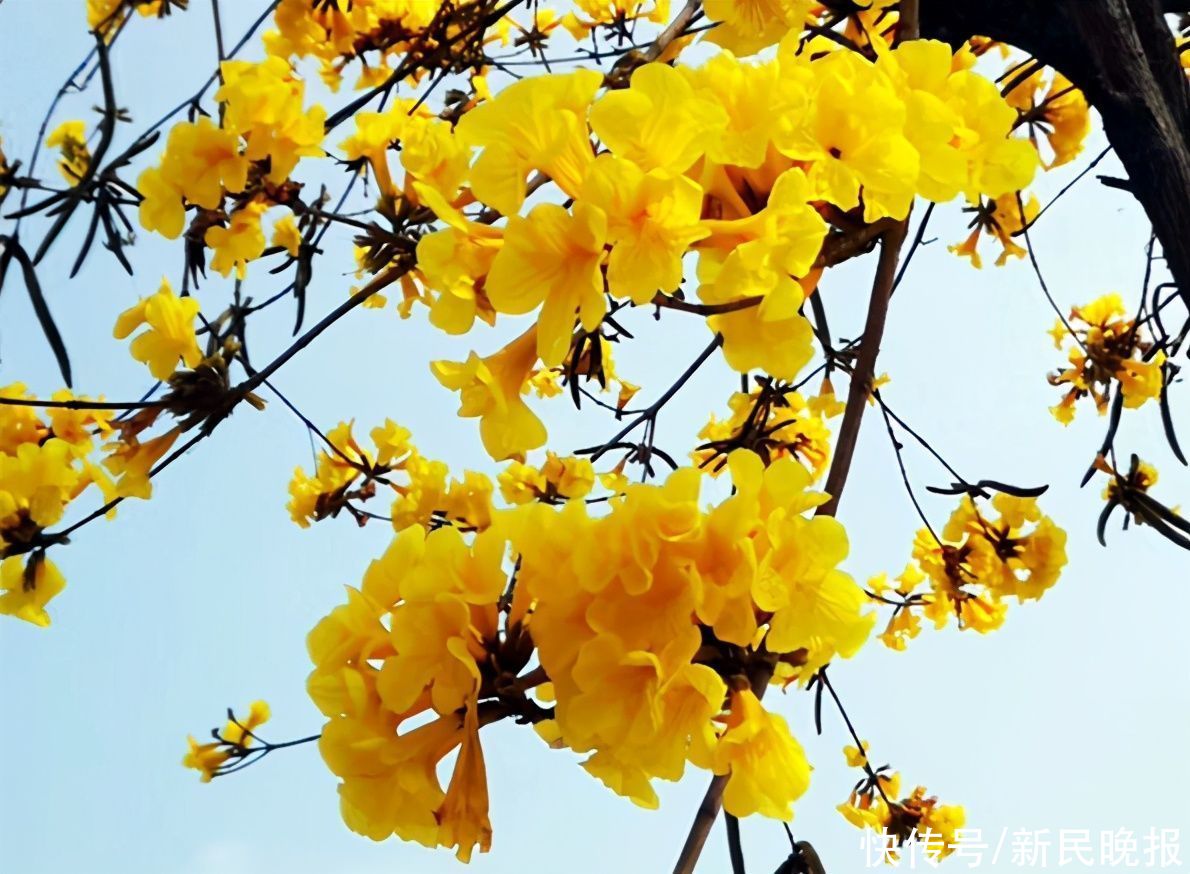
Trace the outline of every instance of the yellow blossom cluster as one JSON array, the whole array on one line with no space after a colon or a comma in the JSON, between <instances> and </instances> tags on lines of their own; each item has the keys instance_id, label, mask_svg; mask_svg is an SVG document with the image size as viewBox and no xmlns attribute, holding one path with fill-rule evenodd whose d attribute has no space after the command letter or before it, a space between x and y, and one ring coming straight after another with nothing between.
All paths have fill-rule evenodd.
<instances>
[{"instance_id":1,"label":"yellow blossom cluster","mask_svg":"<svg viewBox=\"0 0 1190 874\"><path fill-rule=\"evenodd\" d=\"M1113 383L1118 384L1124 406L1134 409L1160 396L1164 388L1163 368L1165 356L1163 351L1153 349L1137 322L1129 316L1119 293L1109 293L1083 306L1072 308L1069 321L1057 320L1050 332L1056 348L1062 350L1069 342L1068 367L1049 375L1051 385L1068 388L1062 401L1050 409L1055 418L1067 425L1073 420L1077 400L1090 395L1101 415L1107 412Z\"/></svg>"},{"instance_id":2,"label":"yellow blossom cluster","mask_svg":"<svg viewBox=\"0 0 1190 874\"><path fill-rule=\"evenodd\" d=\"M93 484L108 503L130 497L148 499L151 495L150 471L174 445L182 430L178 426L143 442L140 436L157 421L162 408L149 406L134 415L114 419L114 412L101 406L88 408L89 399L64 389L54 393L42 414L22 383L0 388L0 398L27 403L0 404L0 558L3 562L0 580L0 614L14 615L43 627L51 622L44 606L66 586L55 565L45 558L45 548L57 541L43 533L62 520L66 507ZM157 293L142 300L119 316L113 334L121 340L145 325L129 346L134 358L146 364L155 379L169 381L181 365L192 369L203 360L192 324L199 305L191 298L177 298L165 280Z\"/></svg>"},{"instance_id":3,"label":"yellow blossom cluster","mask_svg":"<svg viewBox=\"0 0 1190 874\"><path fill-rule=\"evenodd\" d=\"M424 106L408 100L397 100L386 112L364 112L355 116L356 131L339 145L349 163L368 166L382 195L390 197L402 194L413 203L419 202L415 182L431 188L447 201L454 199L467 172L469 153L451 134L451 124L436 116ZM388 155L398 144L400 148L399 158L407 179L399 186L395 185L390 169Z\"/></svg>"},{"instance_id":4,"label":"yellow blossom cluster","mask_svg":"<svg viewBox=\"0 0 1190 874\"><path fill-rule=\"evenodd\" d=\"M312 471L294 470L287 511L299 527L339 514L391 521L396 537L355 588L308 635L310 696L326 719L319 750L339 783L342 819L358 834L454 848L463 861L492 844L481 727L508 718L533 725L546 744L582 755L582 767L613 791L646 808L658 805L655 780L680 780L689 764L724 778L724 810L790 820L811 768L786 719L762 703L764 693L812 683L834 659L854 656L874 629L873 600L895 607L880 639L901 650L927 620L985 632L1002 624L1009 598L1040 599L1066 565L1065 535L1031 498L998 492L987 509L965 496L943 529L917 532L910 564L894 584L877 577L866 592L841 568L850 547L841 523L819 511L830 497L810 489L832 460L829 420L844 411L828 376L837 369L861 375L854 349L830 350L818 395L803 396L796 378L812 357L814 332L804 314L826 270L883 239L886 250L916 200L965 203L971 234L951 250L980 266L979 242L990 236L1003 247L997 265L1027 252L1014 241L1040 213L1036 198L1022 194L1040 168L1063 166L1081 152L1090 124L1086 98L1062 76L1035 63L1002 93L976 61L999 44L905 39L897 0L832 5L810 0L704 0L708 41L721 49L697 66L673 64L693 33L625 56L608 74L588 68L525 78L493 93L484 46L497 43L538 56L550 33L628 38L636 21L668 22L670 0L577 0L565 14L535 4L524 23L479 2L278 0L261 62L222 61L214 113L172 126L161 159L137 178L143 228L209 250L212 270L241 280L270 244L308 270L320 221L354 225L358 270L400 283L402 318L425 306L428 322L451 336L498 324L508 342L492 353L430 363L503 471L494 478L423 456L407 429L388 419L360 442L347 421L325 434ZM745 385L702 430L691 460L662 483L630 484L621 464L599 475L589 459L546 452L547 428L525 399L580 391L579 379L617 386L616 415L627 408L638 387L617 376L612 351L620 309L652 306L697 314ZM93 483L109 498L149 497L151 473L193 421L141 441L172 398L117 420L102 412L0 405L0 612L47 625L46 604L66 583L44 553L66 505ZM1161 394L1164 365L1111 295L1075 311L1070 367L1050 380L1071 388L1053 414L1068 422L1076 399L1091 394L1102 411L1115 381L1129 407ZM170 389L218 355L214 328L205 358L193 326L200 306L167 283L120 315L113 334ZM839 810L855 826L939 837L946 856L965 813L917 790L901 800L898 774L871 769L865 743L846 751L866 775ZM304 201L295 170L345 120L335 157L375 188L377 221L359 222ZM272 748L253 733L270 715L260 700L207 744L191 739L183 763L209 780ZM333 90L358 63L357 88L375 89L333 116L308 98L296 64L309 57ZM84 122L66 121L46 139L68 184L77 185L92 169ZM101 36L131 13L162 15L185 0L87 0L88 19ZM469 75L470 89L451 91L441 112L395 90L439 75ZM1105 496L1115 503L1156 479L1135 461L1130 481L1118 475ZM622 433L646 422L636 461L650 450L660 400ZM706 506L701 490L726 468L732 494ZM363 508L385 488L392 502L388 517ZM19 384L0 397L27 398Z\"/></svg>"},{"instance_id":5,"label":"yellow blossom cluster","mask_svg":"<svg viewBox=\"0 0 1190 874\"><path fill-rule=\"evenodd\" d=\"M181 436L181 426L142 441L142 434L158 420L162 408L150 406L133 415L116 419L112 410L88 406L90 400L63 389L53 394L44 414L36 410L42 404L27 393L25 386L19 383L0 388L0 399L27 402L0 404L0 558L3 562L0 602L0 614L13 615L44 627L51 621L44 607L66 585L59 571L45 556L45 548L60 541L45 531L62 520L67 506L94 484L114 515L114 502L126 498L148 499L152 493L151 471ZM133 356L149 364L155 375L164 380L174 374L179 357L190 367L201 361L191 324L179 315L179 302L166 287L120 316L116 334L126 336L143 322L150 327L132 341Z\"/></svg>"},{"instance_id":6,"label":"yellow blossom cluster","mask_svg":"<svg viewBox=\"0 0 1190 874\"><path fill-rule=\"evenodd\" d=\"M442 3L411 0L355 0L347 4L281 0L273 16L274 28L263 37L267 53L285 60L311 58L318 60L322 79L332 90L339 90L348 67L358 61L360 68L353 87L360 89L378 86L403 69L410 80L419 81L425 70L401 68L412 58L422 59L428 66L447 66L456 59L467 59L475 69L481 69L485 58L476 50L483 45L517 46L542 43L561 27L576 40L588 39L594 30L605 27L619 34L639 19L663 25L669 20L670 0L575 0L572 8L563 13L545 4L532 4L525 21L518 21L510 8L503 15L493 16L494 8L477 2ZM476 76L478 86L482 89L482 76Z\"/></svg>"},{"instance_id":7,"label":"yellow blossom cluster","mask_svg":"<svg viewBox=\"0 0 1190 874\"><path fill-rule=\"evenodd\" d=\"M290 500L288 507L292 520L302 527L345 511L362 523L373 516L357 506L376 496L378 486L387 486L393 494L391 521L397 533L415 524L430 529L450 524L466 532L482 531L492 525L494 484L486 474L465 470L462 479L453 478L446 463L424 457L412 443L410 431L388 419L383 426L372 429L370 436L375 450L364 450L352 435L352 423L342 422L325 436L330 447L319 452L314 476L297 467L289 486ZM553 504L586 497L593 490L597 478L590 460L548 452L540 466L514 461L496 478L500 494L509 507L536 501Z\"/></svg>"},{"instance_id":8,"label":"yellow blossom cluster","mask_svg":"<svg viewBox=\"0 0 1190 874\"><path fill-rule=\"evenodd\" d=\"M1003 77L1010 80L1004 99L1017 115L1013 129L1024 128L1047 172L1068 163L1080 154L1090 130L1089 106L1082 92L1071 84L1062 74L1044 67L1031 59L1019 60L1002 47L1004 57L1012 60ZM966 211L972 214L971 233L962 243L948 247L957 255L968 258L974 267L981 268L982 260L977 247L983 234L994 237L1003 247L995 266L1003 266L1010 257L1024 257L1027 251L1014 241L1037 217L1040 210L1035 196L1022 196L1018 191L977 199Z\"/></svg>"},{"instance_id":9,"label":"yellow blossom cluster","mask_svg":"<svg viewBox=\"0 0 1190 874\"><path fill-rule=\"evenodd\" d=\"M948 247L949 251L961 257L968 258L973 266L978 269L982 267L982 259L978 247L984 234L994 239L1001 245L1001 252L995 263L997 267L1004 266L1010 258L1024 258L1028 251L1014 241L1014 237L1022 233L1036 218L1040 211L1040 206L1035 196L1031 195L1026 201L1019 193L1014 192L995 198L984 199L968 210L973 216L970 224L971 232L963 242Z\"/></svg>"},{"instance_id":10,"label":"yellow blossom cluster","mask_svg":"<svg viewBox=\"0 0 1190 874\"><path fill-rule=\"evenodd\" d=\"M345 65L358 58L364 63L357 87L369 87L385 80L392 72L387 62L392 58L399 60L415 46L439 13L440 3L414 0L354 0L350 3L311 3L306 0L281 0L274 14L274 29L265 34L264 43L268 54L281 59L313 57L320 60L322 79L334 89L339 87ZM480 8L480 4L464 3L459 5ZM376 53L370 60L368 53Z\"/></svg>"},{"instance_id":11,"label":"yellow blossom cluster","mask_svg":"<svg viewBox=\"0 0 1190 874\"><path fill-rule=\"evenodd\" d=\"M799 391L777 391L765 385L749 393L737 392L727 402L732 415L722 420L713 417L698 435L705 442L691 455L694 464L715 477L726 465L729 452L741 448L751 450L768 461L787 456L795 457L816 479L825 471L830 459L830 431L825 419L839 414L844 406L835 396L830 380L825 380L820 394L807 401Z\"/></svg>"},{"instance_id":12,"label":"yellow blossom cluster","mask_svg":"<svg viewBox=\"0 0 1190 874\"><path fill-rule=\"evenodd\" d=\"M922 855L933 864L952 854L958 845L959 831L966 823L966 814L962 805L939 805L937 797L927 797L925 788L919 785L908 797L900 798L900 776L897 772L871 770L851 793L847 801L837 808L847 821L858 828L889 836L890 844L883 860L896 866L899 855L897 848L912 839L920 842ZM851 767L867 767L866 744L864 750L849 746L844 750Z\"/></svg>"},{"instance_id":13,"label":"yellow blossom cluster","mask_svg":"<svg viewBox=\"0 0 1190 874\"><path fill-rule=\"evenodd\" d=\"M733 368L792 379L811 356L811 330L798 310L817 284L828 227L820 212L861 208L864 221L904 217L916 194L938 201L1012 195L1031 180L1039 159L1029 142L1009 136L1016 115L988 79L956 65L950 49L938 42L918 41L881 49L876 63L842 49L811 58L790 41L773 60L746 64L723 52L698 69L646 63L633 73L630 87L598 95L602 77L593 71L541 76L515 83L463 115L452 136L477 158L448 187L413 181L414 196L449 226L420 239L417 259L433 321L455 334L468 330L477 316L535 314L534 349L525 333L501 353L437 375L455 389L503 380L473 373L483 361L509 371L504 397L514 397L512 370L559 366L571 348L576 313L583 332L595 332L608 311L608 300L640 305L679 292L685 254L696 251L700 301L709 308L707 326L724 337L724 355ZM497 459L540 446L546 435L536 419L510 399L484 442ZM532 189L551 181L572 203L539 203L521 212ZM509 218L504 226L474 220L460 210L474 200Z\"/></svg>"},{"instance_id":14,"label":"yellow blossom cluster","mask_svg":"<svg viewBox=\"0 0 1190 874\"><path fill-rule=\"evenodd\" d=\"M478 703L482 688L490 696L497 679L495 654L501 647L498 605L508 579L504 568L505 542L495 530L480 532L469 545L456 528L444 527L428 533L417 524L401 532L383 557L372 563L359 589L349 588L347 603L334 609L309 635L308 648L315 667L308 684L310 695L328 720L318 745L329 768L343 780L339 790L342 816L351 829L379 841L393 834L431 846L458 846L460 858L468 859L475 844L485 851L489 844L486 777L478 733L480 723L491 711L491 705ZM440 760L461 746L449 788L444 792L436 774Z\"/></svg>"},{"instance_id":15,"label":"yellow blossom cluster","mask_svg":"<svg viewBox=\"0 0 1190 874\"><path fill-rule=\"evenodd\" d=\"M99 438L111 432L111 413L100 410L75 411L64 407L50 408L44 416L31 406L0 404L0 593L0 612L44 627L51 622L45 606L66 585L55 565L45 557L42 531L60 522L67 506L94 482L107 494L114 490L108 475L91 459ZM0 388L0 398L27 400L31 397L20 383ZM74 399L69 390L56 391L52 400L62 402Z\"/></svg>"},{"instance_id":16,"label":"yellow blossom cluster","mask_svg":"<svg viewBox=\"0 0 1190 874\"><path fill-rule=\"evenodd\" d=\"M325 436L330 447L319 452L314 476L297 467L289 487L290 499L288 507L292 520L302 527L347 510L362 524L370 515L355 506L375 496L378 485L388 486L394 495L391 514L392 524L397 531L416 525L455 525L468 530L486 529L490 521L492 484L486 475L466 471L462 480L449 478L449 469L444 463L424 457L411 442L411 432L390 420L369 433L375 450L364 450L352 435L352 423L342 422Z\"/></svg>"},{"instance_id":17,"label":"yellow blossom cluster","mask_svg":"<svg viewBox=\"0 0 1190 874\"><path fill-rule=\"evenodd\" d=\"M498 477L500 492L505 502L511 505L519 505L539 501L550 503L563 503L567 500L585 498L594 488L596 476L591 462L586 459L571 457L561 457L552 452L547 452L547 458L543 464L536 466L514 461Z\"/></svg>"},{"instance_id":18,"label":"yellow blossom cluster","mask_svg":"<svg viewBox=\"0 0 1190 874\"><path fill-rule=\"evenodd\" d=\"M845 532L833 518L804 516L826 497L806 490L810 476L791 458L780 459L767 468L753 453L736 452L730 461L736 494L707 511L699 505L700 474L693 468L678 470L664 485L631 485L609 502L610 512L594 518L577 498L558 507L539 501L497 512L489 528L467 539L457 528L403 530L356 590L310 634L311 694L329 720L321 740L322 755L340 778L343 816L351 828L378 839L394 834L428 844L458 845L461 858L490 841L478 725L512 714L534 722L549 743L589 755L583 766L615 791L645 806L657 805L652 779L679 780L687 762L728 777L724 800L728 812L787 818L808 783L809 765L783 719L758 701L769 683L804 682L828 660L855 654L872 628L861 589L837 567L848 551ZM437 762L459 745L463 746L449 789L444 793L435 774ZM552 469L562 490L568 465L550 458L540 473L548 481ZM538 667L521 677L535 650ZM535 686L538 702L524 697Z\"/></svg>"},{"instance_id":19,"label":"yellow blossom cluster","mask_svg":"<svg viewBox=\"0 0 1190 874\"><path fill-rule=\"evenodd\" d=\"M253 745L253 732L270 718L270 708L266 702L258 699L250 705L248 715L241 721L232 716L215 741L199 744L192 735L188 739L189 749L182 761L183 766L200 771L202 782L210 782L228 762L242 757Z\"/></svg>"},{"instance_id":20,"label":"yellow blossom cluster","mask_svg":"<svg viewBox=\"0 0 1190 874\"><path fill-rule=\"evenodd\" d=\"M761 709L756 699L774 672L779 682L805 681L832 657L853 655L867 637L873 618L863 614L864 594L837 566L847 553L846 533L834 519L802 515L826 498L806 490L810 477L793 459L779 459L766 469L757 455L737 451L729 460L737 493L706 513L698 505L700 474L693 468L679 470L662 486L628 486L606 515L591 519L582 504L573 501L559 511L535 504L513 518L511 539L519 556L517 591L535 602L528 626L557 701L556 719L542 728L552 741L591 755L584 766L615 791L649 807L656 804L651 779L679 779L686 761L731 777L724 797L728 812L789 818L791 802L805 789L805 761L780 718ZM773 768L771 761L789 762L790 768ZM728 716L720 717L729 689ZM763 756L775 757L760 769Z\"/></svg>"},{"instance_id":21,"label":"yellow blossom cluster","mask_svg":"<svg viewBox=\"0 0 1190 874\"><path fill-rule=\"evenodd\" d=\"M1082 92L1060 73L1038 66L1038 70L1012 87L1005 96L1007 101L1020 115L1019 124L1027 128L1031 140L1040 152L1039 137L1044 137L1048 145L1049 158L1045 162L1046 169L1052 169L1070 162L1080 154L1091 128L1089 106Z\"/></svg>"},{"instance_id":22,"label":"yellow blossom cluster","mask_svg":"<svg viewBox=\"0 0 1190 874\"><path fill-rule=\"evenodd\" d=\"M665 24L669 21L671 4L668 0L598 0L574 0L575 9L564 14L559 22L575 40L587 39L596 28L611 26L624 27L637 20L645 20L655 23Z\"/></svg>"},{"instance_id":23,"label":"yellow blossom cluster","mask_svg":"<svg viewBox=\"0 0 1190 874\"><path fill-rule=\"evenodd\" d=\"M280 58L269 58L261 62L226 61L221 64L222 87L215 93L224 110L220 125L205 116L196 121L179 123L171 129L161 163L141 173L136 186L144 198L140 206L140 224L173 240L182 233L187 206L199 210L195 220L207 246L213 250L212 267L225 277L234 270L243 279L247 263L261 256L267 246L260 219L269 206L286 203L291 195L289 177L302 157L321 156L326 111L319 105L304 109L304 83L294 75L288 63ZM233 206L226 212L223 204L227 195L233 198Z\"/></svg>"},{"instance_id":24,"label":"yellow blossom cluster","mask_svg":"<svg viewBox=\"0 0 1190 874\"><path fill-rule=\"evenodd\" d=\"M185 9L189 0L87 0L87 20L89 29L106 34L113 30L126 10L134 10L144 17L159 16L169 11L170 5Z\"/></svg>"},{"instance_id":25,"label":"yellow blossom cluster","mask_svg":"<svg viewBox=\"0 0 1190 874\"><path fill-rule=\"evenodd\" d=\"M1007 611L1006 599L1014 597L1020 602L1038 599L1055 584L1066 562L1066 533L1038 508L1036 498L999 493L990 501L997 518L980 509L972 498L965 495L939 535L925 528L916 534L912 552L913 561L893 584L882 575L868 582L873 596L897 606L880 638L890 648L901 650L921 631L917 608L940 629L954 616L960 628L986 633L1001 626Z\"/></svg>"}]
</instances>

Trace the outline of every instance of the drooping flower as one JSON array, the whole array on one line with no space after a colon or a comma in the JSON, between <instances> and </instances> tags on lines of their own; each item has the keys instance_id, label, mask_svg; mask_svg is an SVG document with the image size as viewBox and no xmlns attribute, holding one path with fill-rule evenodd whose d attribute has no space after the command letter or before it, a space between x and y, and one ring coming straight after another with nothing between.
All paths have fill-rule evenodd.
<instances>
[{"instance_id":1,"label":"drooping flower","mask_svg":"<svg viewBox=\"0 0 1190 874\"><path fill-rule=\"evenodd\" d=\"M29 559L28 565L17 556L11 556L0 560L0 615L9 615L41 627L49 627L51 620L46 608L47 604L66 587L65 579L53 562L40 555Z\"/></svg>"},{"instance_id":2,"label":"drooping flower","mask_svg":"<svg viewBox=\"0 0 1190 874\"><path fill-rule=\"evenodd\" d=\"M785 720L779 715L766 710L750 688L732 692L725 732L715 749L712 767L715 773L729 775L723 795L724 810L739 818L757 813L787 822L793 818L792 803L804 793L809 785L810 767L801 746L792 735Z\"/></svg>"},{"instance_id":3,"label":"drooping flower","mask_svg":"<svg viewBox=\"0 0 1190 874\"><path fill-rule=\"evenodd\" d=\"M461 405L459 415L466 418L480 418L480 433L485 448L495 460L514 458L545 443L546 428L522 399L522 389L537 361L538 329L531 328L498 352L483 359L473 352L466 362L437 361L431 366L435 376L447 389L460 392Z\"/></svg>"}]
</instances>

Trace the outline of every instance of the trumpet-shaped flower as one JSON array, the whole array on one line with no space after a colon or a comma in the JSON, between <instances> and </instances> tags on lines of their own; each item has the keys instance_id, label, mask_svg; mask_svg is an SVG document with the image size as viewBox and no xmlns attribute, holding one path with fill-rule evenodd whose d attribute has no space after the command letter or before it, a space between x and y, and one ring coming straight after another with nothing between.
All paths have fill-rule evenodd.
<instances>
[{"instance_id":1,"label":"trumpet-shaped flower","mask_svg":"<svg viewBox=\"0 0 1190 874\"><path fill-rule=\"evenodd\" d=\"M460 392L461 403L459 415L466 418L480 418L480 433L485 449L496 461L516 457L543 444L546 438L545 426L522 400L522 389L537 361L537 330L532 328L497 353L482 359L473 352L466 362L437 361L432 364L433 373L441 384L451 390Z\"/></svg>"},{"instance_id":2,"label":"trumpet-shaped flower","mask_svg":"<svg viewBox=\"0 0 1190 874\"><path fill-rule=\"evenodd\" d=\"M599 208L579 202L571 212L555 204L540 204L525 217L514 216L509 221L503 246L493 261L485 286L487 295L497 312L522 315L541 307L535 339L538 356L547 367L562 363L569 348L576 315L586 331L595 331L607 310L601 266L607 234L607 218Z\"/></svg>"}]
</instances>

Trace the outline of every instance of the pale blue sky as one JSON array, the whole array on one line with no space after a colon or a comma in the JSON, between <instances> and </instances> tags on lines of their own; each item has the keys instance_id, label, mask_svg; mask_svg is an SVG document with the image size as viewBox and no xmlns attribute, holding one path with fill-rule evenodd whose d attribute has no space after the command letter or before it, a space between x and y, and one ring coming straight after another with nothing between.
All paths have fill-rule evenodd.
<instances>
[{"instance_id":1,"label":"pale blue sky","mask_svg":"<svg viewBox=\"0 0 1190 874\"><path fill-rule=\"evenodd\" d=\"M392 535L382 523L360 530L344 518L299 531L283 509L293 466L310 464L310 446L302 426L277 402L262 413L240 410L207 444L159 477L152 502L124 504L115 522L90 525L52 555L69 580L46 631L13 621L0 623L0 872L17 874L172 874L440 872L460 870L450 853L392 841L378 845L350 833L339 820L334 780L312 746L281 753L235 777L205 785L179 765L187 733L204 734L228 707L266 697L275 714L264 735L279 740L313 733L321 721L305 694L305 631L335 604ZM1182 749L1190 710L1185 622L1189 597L1186 554L1143 529L1111 533L1108 551L1093 542L1100 487L1076 488L1104 425L1090 414L1063 430L1045 410L1058 398L1043 376L1061 361L1045 333L1053 318L1026 263L976 271L944 250L965 234L965 219L955 204L941 209L892 308L880 368L892 374L886 400L969 477L1053 485L1042 506L1070 531L1070 563L1059 585L1039 603L1011 608L1005 628L991 636L926 631L902 654L874 643L831 675L874 756L967 812L994 842L1002 830L1179 827L1190 844L1189 763ZM669 871L707 780L702 772L661 788L662 810L647 813L614 796L577 767L574 755L547 750L528 729L502 725L485 731L495 834L493 851L472 863L479 873ZM487 470L474 424L455 418L455 398L433 382L426 360L495 349L500 338L486 329L459 341L430 330L422 312L403 322L391 310L353 314L280 372L275 383L314 420L327 427L352 416L366 429L390 416L451 465ZM129 278L98 248L76 282L65 279L81 231L77 220L41 270L43 284L73 356L77 390L119 399L138 396L148 384L143 370L109 334L116 314L180 271L180 249L147 236L137 242L137 276ZM1034 242L1053 291L1064 307L1115 289L1136 299L1148 227L1129 197L1090 179L1065 198L1037 228ZM10 158L27 158L40 112L87 47L82 0L7 0L0 8L0 134ZM115 55L118 93L142 127L205 78L212 56L208 3L195 0L189 13L161 22L136 20ZM841 513L854 547L846 568L858 578L904 566L917 521L905 496L879 416L868 416ZM816 769L792 828L817 846L831 873L862 868L858 834L834 810L855 779L842 765L843 726L827 706L824 737L814 737L811 697L793 692L770 702L790 719ZM705 328L671 313L659 325L641 312L630 318L644 339L621 353L621 371L655 397L705 344ZM21 379L40 395L58 388L56 369L18 281L0 297L0 385ZM735 379L721 366L699 375L660 418L661 444L683 453L710 412L722 412ZM1157 496L1179 504L1190 481L1163 448L1156 408L1127 414L1120 446L1139 449L1163 470ZM837 334L859 330L873 258L828 276L822 290ZM611 433L614 423L558 400L540 406L559 450L587 444ZM333 261L320 267L309 294L312 321L347 294L348 235L327 237ZM770 872L785 855L781 826L758 818L743 826L751 871ZM260 362L286 346L293 310L283 303L252 329L254 356ZM262 4L224 0L228 34L237 34ZM220 311L231 289L215 277L197 292L208 313ZM717 826L700 872L728 870L721 826ZM907 458L918 483L946 484L926 458L910 449ZM259 300L278 288L278 279L255 270L245 289ZM69 97L60 117L89 116L95 96ZM1074 174L1078 164L1041 181L1042 199ZM942 522L952 501L924 496L931 517ZM990 871L1015 871L1006 854ZM1190 441L1184 397L1178 421Z\"/></svg>"}]
</instances>

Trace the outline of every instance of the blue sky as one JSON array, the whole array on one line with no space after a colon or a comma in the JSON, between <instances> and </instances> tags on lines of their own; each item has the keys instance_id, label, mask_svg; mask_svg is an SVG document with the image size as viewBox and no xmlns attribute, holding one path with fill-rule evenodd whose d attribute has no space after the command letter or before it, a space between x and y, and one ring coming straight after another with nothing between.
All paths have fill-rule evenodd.
<instances>
[{"instance_id":1,"label":"blue sky","mask_svg":"<svg viewBox=\"0 0 1190 874\"><path fill-rule=\"evenodd\" d=\"M27 874L146 872L173 874L437 872L459 870L450 852L355 837L339 822L335 781L311 746L283 752L235 777L205 785L179 765L187 733L204 734L228 707L266 697L275 713L265 736L279 740L313 733L321 721L305 694L305 632L336 603L392 535L382 523L361 530L344 518L299 531L285 514L286 486L295 465L310 465L310 443L300 423L275 401L262 413L240 410L209 442L161 475L150 503L127 502L114 522L90 525L52 555L69 580L47 631L9 620L0 625L0 871ZM831 676L874 756L967 812L993 843L1003 830L1181 828L1190 841L1185 790L1190 764L1180 746L1189 716L1186 555L1146 530L1113 531L1106 551L1093 541L1099 486L1078 490L1078 480L1102 435L1103 422L1085 412L1065 430L1046 411L1058 398L1043 376L1061 362L1045 332L1054 319L1026 263L976 271L944 250L964 235L965 219L955 204L938 209L925 245L894 299L879 369L892 375L885 399L968 477L1053 485L1042 507L1070 532L1070 562L1060 582L1040 603L1011 608L1005 628L991 636L925 631L904 654L872 644ZM640 811L587 776L569 753L547 750L528 729L503 724L485 731L495 838L492 852L472 863L478 872L668 871L705 787L704 773L661 788L661 811ZM455 418L456 398L435 384L426 361L498 348L499 331L446 339L416 316L404 322L392 310L356 312L279 373L275 384L325 428L352 416L365 429L391 416L452 467L488 470L473 423ZM66 278L81 230L77 220L40 272L73 358L78 391L135 398L147 387L146 374L109 332L117 313L180 272L180 249L142 235L131 279L98 249L75 282ZM1135 301L1143 270L1147 223L1125 193L1099 186L1092 176L1058 204L1033 234L1039 260L1062 307L1117 289ZM0 134L10 158L28 156L41 111L88 46L82 0L9 0L0 7ZM205 79L213 56L207 2L196 0L190 12L165 22L136 20L114 56L118 92L141 128ZM853 540L847 569L858 579L904 567L917 521L902 489L882 422L868 416L840 516ZM811 697L793 692L770 702L789 718L816 769L792 828L815 844L832 872L863 867L858 835L834 810L855 780L842 763L843 725L827 707L823 737L814 736ZM630 317L644 339L620 353L620 370L654 398L706 343L705 327L671 314L658 324L642 312ZM21 380L41 395L58 388L56 368L18 283L0 296L0 384ZM736 379L722 367L705 369L667 408L658 425L661 444L684 453L709 412L722 412ZM1155 408L1127 414L1120 443L1154 460L1163 472L1157 495L1176 505L1190 481L1164 449ZM838 334L859 332L873 257L824 279L823 296ZM341 302L351 285L349 236L333 233L309 295L312 319ZM614 422L559 400L540 406L557 449L589 444L613 432ZM751 871L770 871L783 859L785 836L777 823L755 819L743 825ZM254 358L263 361L286 346L293 312L283 303L253 329ZM197 292L207 312L219 312L231 287L213 276ZM261 4L223 2L228 33L239 33ZM726 848L718 825L699 871L726 871ZM927 458L909 450L910 470L919 484L946 484ZM66 100L60 117L94 117L89 94ZM280 286L257 270L245 290L260 300ZM1076 172L1078 164L1041 181L1042 200ZM951 500L924 496L933 519L945 519ZM1007 851L990 870L1015 870ZM1184 399L1174 414L1190 435ZM1102 172L1123 175L1109 158Z\"/></svg>"}]
</instances>

